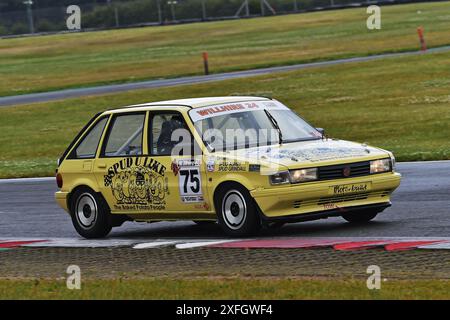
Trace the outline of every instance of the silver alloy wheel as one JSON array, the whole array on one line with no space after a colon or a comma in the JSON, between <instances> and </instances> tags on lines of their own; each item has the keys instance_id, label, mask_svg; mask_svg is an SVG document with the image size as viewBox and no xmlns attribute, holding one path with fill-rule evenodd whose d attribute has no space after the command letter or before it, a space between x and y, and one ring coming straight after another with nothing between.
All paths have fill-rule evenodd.
<instances>
[{"instance_id":1,"label":"silver alloy wheel","mask_svg":"<svg viewBox=\"0 0 450 320\"><path fill-rule=\"evenodd\" d=\"M222 204L222 213L224 220L226 224L230 229L237 230L241 227L245 220L247 213L247 208L244 196L239 191L235 190L231 190L226 193L223 199Z\"/></svg>"},{"instance_id":2,"label":"silver alloy wheel","mask_svg":"<svg viewBox=\"0 0 450 320\"><path fill-rule=\"evenodd\" d=\"M83 228L88 229L93 225L97 218L98 211L96 202L93 196L89 193L82 193L78 198L76 205L76 211L75 213L78 221Z\"/></svg>"}]
</instances>

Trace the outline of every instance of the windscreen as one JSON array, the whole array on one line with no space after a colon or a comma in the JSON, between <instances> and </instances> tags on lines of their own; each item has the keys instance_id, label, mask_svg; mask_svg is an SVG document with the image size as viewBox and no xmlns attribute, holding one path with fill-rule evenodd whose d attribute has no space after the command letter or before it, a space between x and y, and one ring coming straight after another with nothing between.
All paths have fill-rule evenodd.
<instances>
[{"instance_id":1,"label":"windscreen","mask_svg":"<svg viewBox=\"0 0 450 320\"><path fill-rule=\"evenodd\" d=\"M319 132L287 107L278 102L271 101L265 102L251 102L222 105L194 109L190 111L191 118L194 122L196 129L201 135L205 144L212 150L233 150L250 147L317 139L322 136Z\"/></svg>"}]
</instances>

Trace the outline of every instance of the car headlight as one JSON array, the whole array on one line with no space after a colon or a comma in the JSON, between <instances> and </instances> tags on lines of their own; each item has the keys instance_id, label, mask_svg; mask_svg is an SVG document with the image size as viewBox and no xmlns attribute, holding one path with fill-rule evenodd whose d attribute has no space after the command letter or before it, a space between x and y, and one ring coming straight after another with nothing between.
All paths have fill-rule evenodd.
<instances>
[{"instance_id":1,"label":"car headlight","mask_svg":"<svg viewBox=\"0 0 450 320\"><path fill-rule=\"evenodd\" d=\"M396 162L395 158L393 154L390 155L391 161L391 167L392 171L395 171L396 169Z\"/></svg>"},{"instance_id":2,"label":"car headlight","mask_svg":"<svg viewBox=\"0 0 450 320\"><path fill-rule=\"evenodd\" d=\"M270 176L269 178L272 185L277 185L291 183L295 184L296 183L304 182L313 181L318 179L317 168L309 168L307 169L298 169L287 171L279 172Z\"/></svg>"},{"instance_id":3,"label":"car headlight","mask_svg":"<svg viewBox=\"0 0 450 320\"><path fill-rule=\"evenodd\" d=\"M297 183L310 181L317 180L318 178L317 172L317 168L309 168L305 169L301 169L291 170L290 173L290 179L291 183Z\"/></svg>"},{"instance_id":4,"label":"car headlight","mask_svg":"<svg viewBox=\"0 0 450 320\"><path fill-rule=\"evenodd\" d=\"M279 172L275 174L269 176L270 183L273 185L277 185L290 183L289 174L288 170L283 172Z\"/></svg>"},{"instance_id":5,"label":"car headlight","mask_svg":"<svg viewBox=\"0 0 450 320\"><path fill-rule=\"evenodd\" d=\"M383 159L375 160L370 162L370 172L371 174L378 173L387 172L392 170L392 166L391 159L389 158L385 159Z\"/></svg>"}]
</instances>

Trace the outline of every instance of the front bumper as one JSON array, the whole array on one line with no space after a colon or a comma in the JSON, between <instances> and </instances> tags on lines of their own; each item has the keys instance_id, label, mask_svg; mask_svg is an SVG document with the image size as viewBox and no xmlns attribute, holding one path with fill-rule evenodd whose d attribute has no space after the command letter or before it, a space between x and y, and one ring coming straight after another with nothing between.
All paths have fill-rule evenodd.
<instances>
[{"instance_id":1,"label":"front bumper","mask_svg":"<svg viewBox=\"0 0 450 320\"><path fill-rule=\"evenodd\" d=\"M58 205L66 211L69 212L67 199L68 195L68 192L65 192L59 191L55 193L55 199Z\"/></svg>"},{"instance_id":2,"label":"front bumper","mask_svg":"<svg viewBox=\"0 0 450 320\"><path fill-rule=\"evenodd\" d=\"M330 217L336 217L341 216L344 214L356 212L368 211L372 210L380 212L387 208L391 206L390 201L385 203L373 204L369 205L353 206L333 209L315 212L287 216L281 217L267 217L263 216L263 221L271 223L276 222L290 223L310 221L329 218Z\"/></svg>"},{"instance_id":3,"label":"front bumper","mask_svg":"<svg viewBox=\"0 0 450 320\"><path fill-rule=\"evenodd\" d=\"M398 173L385 173L353 178L313 182L309 183L274 187L265 189L254 189L251 193L263 215L263 217L268 219L280 217L288 217L293 216L298 217L305 214L314 213L327 212L342 213L342 209L348 209L352 207L378 205L382 206L390 204L390 194L400 185L401 175ZM334 195L330 193L330 189L337 185L356 184L361 183L370 183L370 189L364 192L355 193L340 195Z\"/></svg>"}]
</instances>

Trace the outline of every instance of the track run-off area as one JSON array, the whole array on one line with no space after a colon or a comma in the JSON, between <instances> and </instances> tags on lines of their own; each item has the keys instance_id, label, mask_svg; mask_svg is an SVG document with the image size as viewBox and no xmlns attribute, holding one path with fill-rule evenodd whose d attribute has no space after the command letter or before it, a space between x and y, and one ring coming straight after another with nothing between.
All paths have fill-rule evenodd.
<instances>
[{"instance_id":1,"label":"track run-off area","mask_svg":"<svg viewBox=\"0 0 450 320\"><path fill-rule=\"evenodd\" d=\"M124 92L133 90L157 88L196 84L228 80L244 78L290 71L344 64L371 61L399 57L427 54L450 51L450 46L443 46L441 47L431 48L425 51L411 51L392 53L378 54L374 55L308 63L264 68L232 72L206 75L185 77L169 79L162 79L110 85L97 86L84 88L68 89L56 91L37 93L0 97L0 107L6 107L25 104L47 102L72 98L107 94Z\"/></svg>"},{"instance_id":2,"label":"track run-off area","mask_svg":"<svg viewBox=\"0 0 450 320\"><path fill-rule=\"evenodd\" d=\"M397 169L403 176L401 186L393 193L392 205L371 222L363 225L352 225L339 218L331 218L317 221L289 224L277 230L263 230L258 237L250 239L230 239L224 236L218 225L197 225L190 221L147 223L128 222L112 231L108 238L103 240L85 240L78 236L73 227L68 214L58 207L54 200L54 193L57 188L53 178L10 179L0 180L0 250L19 246L40 247L130 247L138 249L169 247L180 249L187 249L199 247L222 248L303 248L324 247L340 250L383 248L388 251L396 251L416 248L437 249L450 249L450 177L446 173L450 172L450 161L432 161L430 162L419 162L397 163Z\"/></svg>"}]
</instances>

